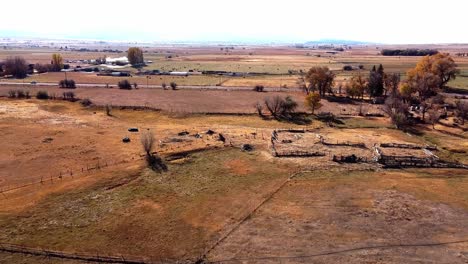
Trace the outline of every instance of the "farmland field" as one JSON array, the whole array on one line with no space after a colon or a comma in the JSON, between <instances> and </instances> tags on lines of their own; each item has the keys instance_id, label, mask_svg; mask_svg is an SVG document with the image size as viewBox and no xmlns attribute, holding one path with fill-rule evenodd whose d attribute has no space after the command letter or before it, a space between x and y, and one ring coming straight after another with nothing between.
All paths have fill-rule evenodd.
<instances>
[{"instance_id":1,"label":"farmland field","mask_svg":"<svg viewBox=\"0 0 468 264\"><path fill-rule=\"evenodd\" d=\"M121 68L132 72L133 77L99 76L95 73L67 72L67 78L77 81L77 89L62 89L56 84L66 76L63 72L33 74L24 79L0 78L0 128L2 139L0 157L0 263L80 263L115 260L136 263L468 263L468 122L461 124L454 115L454 109L448 107L448 114L432 124L420 120L403 129L392 123L382 104L374 104L369 100L350 99L343 93L325 97L314 114L305 105L305 93L299 87L300 70L305 71L314 66L327 66L337 74L336 85L346 82L357 70L343 72L343 66L363 67L366 74L374 65L383 64L386 72L404 72L415 66L420 57L385 57L378 54L382 48L401 48L397 46L361 45L341 52L288 46L235 46L233 50L218 46L198 47L187 45L143 47L145 59L153 62L139 70L186 71L229 71L246 73L245 78L212 74L182 77L165 75L137 76L138 69L129 67ZM104 56L119 57L126 53L97 52L60 49L61 43L46 47L17 46L0 49L0 61L10 56L22 56L30 63L49 63L52 54L60 52L65 60L93 59ZM269 114L265 101L278 96L282 98L288 96L297 103L296 112L285 117ZM387 155L405 159L420 158L430 165L423 168L399 166L391 167L381 162ZM454 57L462 73L448 84L454 88L468 89L468 57ZM465 99L466 93L455 89L444 93L446 104ZM466 45L422 46L452 53L468 50ZM152 170L147 163L147 156L160 157L167 170ZM138 88L127 90L117 88L117 82L127 79ZM151 153L142 148L150 130L154 137ZM28 91L31 97L11 98L11 91ZM162 89L161 83L177 82L179 89ZM73 92L74 100L63 100L63 92ZM36 99L38 91L47 92L49 99ZM255 85L265 86L265 92L253 91ZM116 45L109 48L125 51L127 46ZM74 62L71 66L90 66ZM88 47L102 49L102 44Z\"/></svg>"},{"instance_id":2,"label":"farmland field","mask_svg":"<svg viewBox=\"0 0 468 264\"><path fill-rule=\"evenodd\" d=\"M343 71L343 66L348 65L356 67L362 65L367 72L375 65L382 64L387 72L398 72L405 76L407 70L415 66L420 57L386 56L379 55L380 49L393 47L369 45L369 46L358 47L334 54L330 54L323 50L311 49L297 49L289 47L257 47L241 46L227 52L223 51L216 47L201 48L173 47L149 48L145 55L145 59L153 62L141 70L180 71L222 71L246 73L260 73L257 77L239 77L217 76L210 75L181 77L169 76L154 76L150 79L136 76L129 79L141 86L148 84L155 85L168 84L173 81L180 85L194 85L199 86L208 85L237 86L252 87L256 85L263 85L269 87L298 87L297 80L299 76L293 73L301 70L305 72L312 66L326 66L335 71L339 80L343 81L348 79L355 73ZM12 50L0 50L0 60L10 56L25 56L33 63L48 63L52 53L57 52L61 53L65 60L94 59L105 56L114 57L125 56L120 53L90 52L83 52L46 49L14 49ZM78 83L93 83L115 85L124 77L100 77L93 73L69 73L68 78L72 78ZM468 69L468 57L454 57L461 71L461 76L449 84L458 88L468 88L468 80L466 76ZM25 81L49 82L56 83L65 77L63 73L47 73L45 74L28 77ZM429 45L428 48L437 48L441 51L454 53L464 50L465 46L433 46ZM137 73L136 69L129 67L120 69ZM270 76L271 74L280 76Z\"/></svg>"}]
</instances>

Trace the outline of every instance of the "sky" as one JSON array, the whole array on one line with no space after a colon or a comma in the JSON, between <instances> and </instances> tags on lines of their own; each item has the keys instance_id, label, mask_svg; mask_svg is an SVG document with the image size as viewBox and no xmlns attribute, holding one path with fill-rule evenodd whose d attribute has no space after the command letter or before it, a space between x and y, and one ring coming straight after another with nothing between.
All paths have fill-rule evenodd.
<instances>
[{"instance_id":1,"label":"sky","mask_svg":"<svg viewBox=\"0 0 468 264\"><path fill-rule=\"evenodd\" d=\"M0 6L0 37L31 37L85 39L148 42L204 42L208 41L239 42L273 42L296 43L324 39L340 39L393 44L468 43L468 0L390 0L386 1L370 0L336 0L332 1L266 0L178 0L174 1L136 0L131 1L111 0L86 0L74 1L52 0L17 0L2 2Z\"/></svg>"}]
</instances>

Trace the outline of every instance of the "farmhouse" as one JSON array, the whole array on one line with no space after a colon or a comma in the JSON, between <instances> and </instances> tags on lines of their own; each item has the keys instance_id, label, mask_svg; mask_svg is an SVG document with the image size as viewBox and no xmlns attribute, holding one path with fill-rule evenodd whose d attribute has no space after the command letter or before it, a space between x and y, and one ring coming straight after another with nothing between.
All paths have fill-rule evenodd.
<instances>
[{"instance_id":1,"label":"farmhouse","mask_svg":"<svg viewBox=\"0 0 468 264\"><path fill-rule=\"evenodd\" d=\"M111 65L124 65L129 64L128 58L126 57L113 58L107 57L106 60L106 64Z\"/></svg>"}]
</instances>

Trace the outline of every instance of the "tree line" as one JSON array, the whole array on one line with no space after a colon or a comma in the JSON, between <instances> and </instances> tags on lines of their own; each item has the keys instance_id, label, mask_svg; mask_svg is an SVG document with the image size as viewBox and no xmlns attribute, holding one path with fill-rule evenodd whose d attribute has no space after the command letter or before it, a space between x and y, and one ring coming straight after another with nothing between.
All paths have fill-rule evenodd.
<instances>
[{"instance_id":1,"label":"tree line","mask_svg":"<svg viewBox=\"0 0 468 264\"><path fill-rule=\"evenodd\" d=\"M383 49L380 53L384 56L425 56L430 55L428 56L434 55L438 53L438 50L432 49L403 49L405 50L399 49Z\"/></svg>"}]
</instances>

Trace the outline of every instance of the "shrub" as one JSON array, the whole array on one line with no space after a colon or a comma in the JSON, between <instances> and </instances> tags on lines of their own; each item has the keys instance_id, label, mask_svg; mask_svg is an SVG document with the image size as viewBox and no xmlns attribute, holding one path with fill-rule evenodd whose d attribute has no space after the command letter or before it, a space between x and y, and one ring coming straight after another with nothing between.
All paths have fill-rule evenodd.
<instances>
[{"instance_id":1,"label":"shrub","mask_svg":"<svg viewBox=\"0 0 468 264\"><path fill-rule=\"evenodd\" d=\"M124 89L131 90L132 88L132 87L131 83L127 80L121 80L123 81L119 81L118 84L119 89Z\"/></svg>"},{"instance_id":2,"label":"shrub","mask_svg":"<svg viewBox=\"0 0 468 264\"><path fill-rule=\"evenodd\" d=\"M9 90L8 93L8 97L11 98L15 98L16 96L16 90Z\"/></svg>"},{"instance_id":3,"label":"shrub","mask_svg":"<svg viewBox=\"0 0 468 264\"><path fill-rule=\"evenodd\" d=\"M262 117L264 116L262 110L263 112L263 107L261 103L257 102L254 106L259 116Z\"/></svg>"},{"instance_id":4,"label":"shrub","mask_svg":"<svg viewBox=\"0 0 468 264\"><path fill-rule=\"evenodd\" d=\"M36 95L36 98L42 100L50 99L49 98L49 96L47 91L38 91Z\"/></svg>"},{"instance_id":5,"label":"shrub","mask_svg":"<svg viewBox=\"0 0 468 264\"><path fill-rule=\"evenodd\" d=\"M254 87L254 91L259 92L263 92L264 90L264 86L262 85L257 85Z\"/></svg>"},{"instance_id":6,"label":"shrub","mask_svg":"<svg viewBox=\"0 0 468 264\"><path fill-rule=\"evenodd\" d=\"M352 71L353 69L353 67L349 65L345 65L344 67L343 65L343 70L346 71Z\"/></svg>"},{"instance_id":7,"label":"shrub","mask_svg":"<svg viewBox=\"0 0 468 264\"><path fill-rule=\"evenodd\" d=\"M176 90L177 88L177 84L175 82L171 82L170 85L170 86L172 90Z\"/></svg>"},{"instance_id":8,"label":"shrub","mask_svg":"<svg viewBox=\"0 0 468 264\"><path fill-rule=\"evenodd\" d=\"M80 102L81 105L87 107L93 105L92 101L88 98L84 98L86 99L82 99Z\"/></svg>"},{"instance_id":9,"label":"shrub","mask_svg":"<svg viewBox=\"0 0 468 264\"><path fill-rule=\"evenodd\" d=\"M76 88L76 85L74 80L70 80L66 79L65 80L61 80L59 83L59 87L61 88L65 88L74 89Z\"/></svg>"},{"instance_id":10,"label":"shrub","mask_svg":"<svg viewBox=\"0 0 468 264\"><path fill-rule=\"evenodd\" d=\"M111 112L112 110L112 109L111 105L107 104L106 104L105 108L107 117L108 116L112 116Z\"/></svg>"},{"instance_id":11,"label":"shrub","mask_svg":"<svg viewBox=\"0 0 468 264\"><path fill-rule=\"evenodd\" d=\"M63 95L63 99L65 100L74 101L75 97L75 96L74 92L64 92Z\"/></svg>"},{"instance_id":12,"label":"shrub","mask_svg":"<svg viewBox=\"0 0 468 264\"><path fill-rule=\"evenodd\" d=\"M293 113L295 113L294 112L298 105L290 96L283 98L279 96L275 96L275 97L265 99L264 103L267 109L273 117L277 118L280 117L286 117Z\"/></svg>"},{"instance_id":13,"label":"shrub","mask_svg":"<svg viewBox=\"0 0 468 264\"><path fill-rule=\"evenodd\" d=\"M166 90L167 86L167 84L163 82L161 85L164 90Z\"/></svg>"},{"instance_id":14,"label":"shrub","mask_svg":"<svg viewBox=\"0 0 468 264\"><path fill-rule=\"evenodd\" d=\"M25 98L26 96L25 92L23 90L19 90L15 93L17 94L17 98Z\"/></svg>"}]
</instances>

